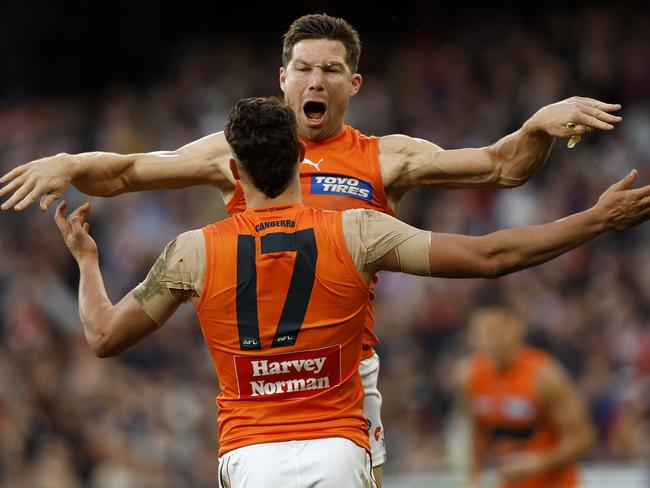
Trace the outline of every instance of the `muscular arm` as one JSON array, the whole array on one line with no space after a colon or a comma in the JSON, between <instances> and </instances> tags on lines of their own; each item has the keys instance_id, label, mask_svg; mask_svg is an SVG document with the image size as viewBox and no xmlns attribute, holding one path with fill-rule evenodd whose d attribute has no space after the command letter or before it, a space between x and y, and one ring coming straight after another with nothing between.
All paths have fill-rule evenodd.
<instances>
[{"instance_id":1,"label":"muscular arm","mask_svg":"<svg viewBox=\"0 0 650 488\"><path fill-rule=\"evenodd\" d=\"M382 136L379 143L379 157L383 180L391 205L396 206L405 192L412 188L420 186L433 186L449 188L464 188L468 187L487 188L514 187L522 184L534 175L545 162L552 147L555 137L581 135L595 129L611 131L621 118L608 113L620 109L620 105L609 104L586 98L574 97L542 108L536 113L517 131L486 147L451 150L444 150L430 142L401 135ZM567 122L574 125L567 128Z\"/></svg>"},{"instance_id":2,"label":"muscular arm","mask_svg":"<svg viewBox=\"0 0 650 488\"><path fill-rule=\"evenodd\" d=\"M540 372L537 387L540 398L547 411L551 421L560 433L561 439L557 446L552 450L541 454L540 465L541 471L555 468L575 461L590 448L595 439L595 433L573 384L564 370L558 363L553 361L548 363Z\"/></svg>"},{"instance_id":3,"label":"muscular arm","mask_svg":"<svg viewBox=\"0 0 650 488\"><path fill-rule=\"evenodd\" d=\"M97 259L86 258L78 261L80 272L79 295L79 311L87 342L98 357L108 357L117 355L137 343L160 327L158 323L149 317L144 311L141 305L131 293L123 297L117 304L113 305L107 296ZM176 306L168 312L170 317L181 302L176 302Z\"/></svg>"},{"instance_id":4,"label":"muscular arm","mask_svg":"<svg viewBox=\"0 0 650 488\"><path fill-rule=\"evenodd\" d=\"M89 234L87 220L91 205L85 204L75 210L66 218L62 215L66 205L63 201L57 208L54 218L66 245L78 264L80 272L79 295L79 311L87 342L100 358L119 354L162 326L173 314L181 303L197 298L201 289L205 271L205 246L201 231L188 232L171 241L157 260L144 281L114 305L107 296L99 265L97 246Z\"/></svg>"},{"instance_id":5,"label":"muscular arm","mask_svg":"<svg viewBox=\"0 0 650 488\"><path fill-rule=\"evenodd\" d=\"M637 171L633 171L624 178L610 187L592 208L548 224L509 229L477 237L452 234L430 233L430 239L422 239L422 232L383 214L372 211L347 211L348 215L359 215L363 223L361 237L365 278L381 270L397 271L451 278L494 278L545 262L578 246L609 230L628 228L650 218L650 186L629 190L636 177ZM372 244L375 253L370 255L368 242ZM422 263L426 256L428 266ZM353 248L350 255L356 256Z\"/></svg>"},{"instance_id":6,"label":"muscular arm","mask_svg":"<svg viewBox=\"0 0 650 488\"><path fill-rule=\"evenodd\" d=\"M545 162L550 151L554 138L547 135L529 131L523 128L516 132L506 136L491 146L480 148L470 148L451 150L444 150L431 142L402 135L382 136L379 145L380 162L386 190L391 197L402 194L409 189L420 186L433 186L447 188L493 188L518 186L528 180Z\"/></svg>"},{"instance_id":7,"label":"muscular arm","mask_svg":"<svg viewBox=\"0 0 650 488\"><path fill-rule=\"evenodd\" d=\"M234 180L228 168L231 152L223 134L219 131L175 150L123 155L109 152L92 152L73 155L64 153L30 162L14 169L0 180L5 185L0 191L0 196L15 192L2 206L3 211L12 208L19 210L27 207L40 197L43 211L71 185L88 195L108 197L127 192L166 188L178 188L202 184L212 184L219 188L227 200L234 187Z\"/></svg>"}]
</instances>

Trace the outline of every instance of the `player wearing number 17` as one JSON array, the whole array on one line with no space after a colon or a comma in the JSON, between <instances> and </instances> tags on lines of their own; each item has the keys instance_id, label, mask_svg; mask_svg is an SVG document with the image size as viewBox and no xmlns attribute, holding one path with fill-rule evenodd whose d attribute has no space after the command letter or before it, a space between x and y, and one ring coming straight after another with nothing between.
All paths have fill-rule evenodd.
<instances>
[{"instance_id":1,"label":"player wearing number 17","mask_svg":"<svg viewBox=\"0 0 650 488\"><path fill-rule=\"evenodd\" d=\"M593 208L549 224L502 231L479 237L431 233L414 228L375 210L325 211L302 205L298 167L306 148L298 139L295 115L287 105L273 97L241 100L229 115L225 135L235 157L229 164L235 178L240 179L249 208L224 221L179 236L167 246L143 283L114 306L107 298L98 264L98 251L86 224L90 206L79 207L66 219L60 204L54 218L80 269L79 308L87 340L99 357L118 354L160 327L185 300L196 306L203 332L217 370L222 393L217 397L220 453L219 485L232 488L296 487L349 488L373 486L367 425L363 415L363 389L358 369L371 276L382 270L446 277L494 277L544 262L608 230L627 228L650 216L650 187L629 189L636 176L635 170L604 193Z\"/></svg>"}]
</instances>

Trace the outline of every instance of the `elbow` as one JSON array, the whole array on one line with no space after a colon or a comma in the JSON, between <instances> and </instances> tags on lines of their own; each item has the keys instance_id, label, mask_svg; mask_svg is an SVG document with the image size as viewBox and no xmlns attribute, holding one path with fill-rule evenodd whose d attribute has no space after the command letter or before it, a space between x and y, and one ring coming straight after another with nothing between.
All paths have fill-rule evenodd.
<instances>
[{"instance_id":1,"label":"elbow","mask_svg":"<svg viewBox=\"0 0 650 488\"><path fill-rule=\"evenodd\" d=\"M597 437L596 432L594 426L589 424L585 426L583 438L583 445L582 454L587 452L596 445Z\"/></svg>"},{"instance_id":2,"label":"elbow","mask_svg":"<svg viewBox=\"0 0 650 488\"><path fill-rule=\"evenodd\" d=\"M93 328L88 322L82 320L86 334L86 339L88 344L95 355L99 358L107 358L117 356L121 351L117 346L113 338L104 331L100 329Z\"/></svg>"},{"instance_id":3,"label":"elbow","mask_svg":"<svg viewBox=\"0 0 650 488\"><path fill-rule=\"evenodd\" d=\"M500 176L498 180L498 187L508 189L515 188L520 186L527 182L531 177L533 175L528 175L520 177L514 177L509 175L507 176Z\"/></svg>"},{"instance_id":4,"label":"elbow","mask_svg":"<svg viewBox=\"0 0 650 488\"><path fill-rule=\"evenodd\" d=\"M95 346L94 348L93 346L93 351L98 358L109 358L117 356L120 353L109 348Z\"/></svg>"},{"instance_id":5,"label":"elbow","mask_svg":"<svg viewBox=\"0 0 650 488\"><path fill-rule=\"evenodd\" d=\"M498 253L490 253L484 257L480 267L480 277L491 280L499 278L509 273L510 272L504 261Z\"/></svg>"},{"instance_id":6,"label":"elbow","mask_svg":"<svg viewBox=\"0 0 650 488\"><path fill-rule=\"evenodd\" d=\"M504 154L503 150L500 151L496 148L491 146L486 149L489 158L492 164L492 174L490 179L494 187L506 189L519 187L531 179L535 172L526 167L524 168L517 160L515 154Z\"/></svg>"},{"instance_id":7,"label":"elbow","mask_svg":"<svg viewBox=\"0 0 650 488\"><path fill-rule=\"evenodd\" d=\"M97 340L89 344L95 355L99 358L109 358L117 356L121 351L115 347L111 345L108 341L104 340Z\"/></svg>"},{"instance_id":8,"label":"elbow","mask_svg":"<svg viewBox=\"0 0 650 488\"><path fill-rule=\"evenodd\" d=\"M488 270L487 270L483 276L482 277L489 280L494 280L508 274L508 273L497 268L493 268Z\"/></svg>"}]
</instances>

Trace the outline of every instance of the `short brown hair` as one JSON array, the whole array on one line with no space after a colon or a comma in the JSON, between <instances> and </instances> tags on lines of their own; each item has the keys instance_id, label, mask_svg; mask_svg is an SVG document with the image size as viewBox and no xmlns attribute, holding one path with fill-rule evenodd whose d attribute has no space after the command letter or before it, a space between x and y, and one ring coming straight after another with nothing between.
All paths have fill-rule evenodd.
<instances>
[{"instance_id":1,"label":"short brown hair","mask_svg":"<svg viewBox=\"0 0 650 488\"><path fill-rule=\"evenodd\" d=\"M285 190L297 170L300 153L300 144L298 138L296 117L290 107L283 101L275 97L263 97L241 99L230 112L225 127L225 137L240 165L251 178L254 186L270 198L275 198Z\"/></svg>"},{"instance_id":2,"label":"short brown hair","mask_svg":"<svg viewBox=\"0 0 650 488\"><path fill-rule=\"evenodd\" d=\"M325 39L339 41L343 43L346 49L346 61L352 73L357 73L359 59L361 51L361 43L358 32L344 19L330 16L326 14L311 14L300 17L293 22L283 37L283 49L282 58L285 69L291 60L293 55L293 48L298 42L308 39Z\"/></svg>"}]
</instances>

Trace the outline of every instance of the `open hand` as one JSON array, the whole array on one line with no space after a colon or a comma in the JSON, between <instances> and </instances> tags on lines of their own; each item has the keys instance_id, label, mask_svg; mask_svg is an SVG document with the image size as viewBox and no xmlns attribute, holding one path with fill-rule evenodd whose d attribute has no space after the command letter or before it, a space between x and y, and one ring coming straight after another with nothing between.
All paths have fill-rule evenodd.
<instances>
[{"instance_id":1,"label":"open hand","mask_svg":"<svg viewBox=\"0 0 650 488\"><path fill-rule=\"evenodd\" d=\"M0 197L14 192L12 196L0 206L1 210L8 210L12 208L19 211L27 207L41 197L40 207L44 212L52 202L61 196L70 185L73 177L73 164L68 154L62 153L57 155L40 159L18 166L0 178L0 184L4 185L0 190Z\"/></svg>"},{"instance_id":2,"label":"open hand","mask_svg":"<svg viewBox=\"0 0 650 488\"><path fill-rule=\"evenodd\" d=\"M78 261L82 258L87 256L96 257L98 253L96 243L88 233L89 227L87 220L91 207L89 203L86 203L76 209L66 218L63 213L67 205L64 200L58 206L55 212L54 219L60 231L66 245L74 258Z\"/></svg>"},{"instance_id":3,"label":"open hand","mask_svg":"<svg viewBox=\"0 0 650 488\"><path fill-rule=\"evenodd\" d=\"M532 130L541 130L554 137L579 137L594 130L612 131L615 125L621 121L622 117L611 114L621 109L621 104L611 104L588 98L575 96L543 107L539 110L524 124Z\"/></svg>"},{"instance_id":4,"label":"open hand","mask_svg":"<svg viewBox=\"0 0 650 488\"><path fill-rule=\"evenodd\" d=\"M629 228L642 222L650 218L650 185L638 188L631 188L638 175L638 171L635 168L622 179L610 186L600 197L596 205L600 210L606 212L606 221L610 229L621 230Z\"/></svg>"}]
</instances>

